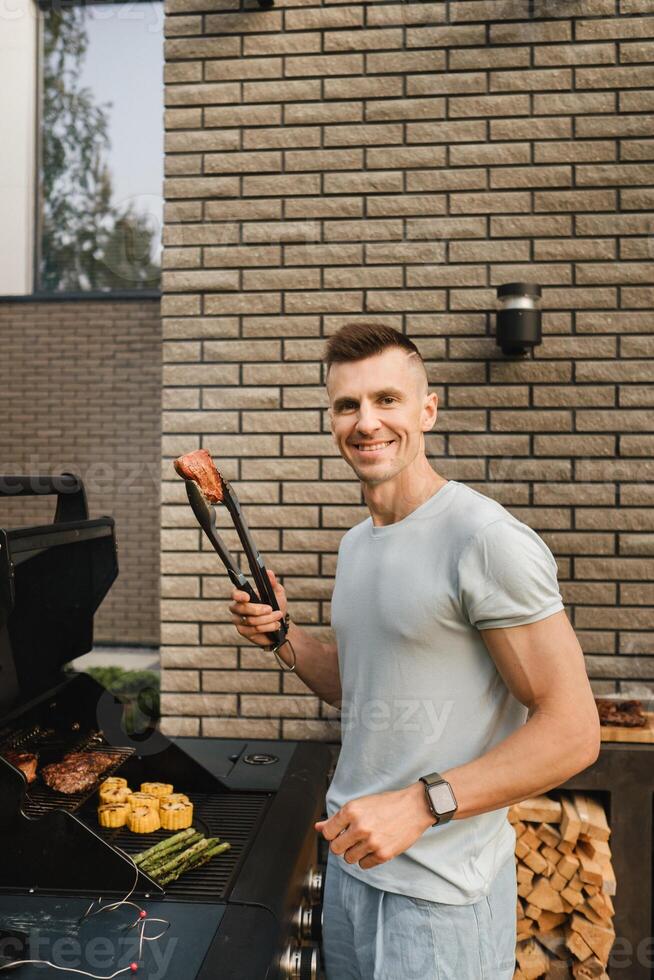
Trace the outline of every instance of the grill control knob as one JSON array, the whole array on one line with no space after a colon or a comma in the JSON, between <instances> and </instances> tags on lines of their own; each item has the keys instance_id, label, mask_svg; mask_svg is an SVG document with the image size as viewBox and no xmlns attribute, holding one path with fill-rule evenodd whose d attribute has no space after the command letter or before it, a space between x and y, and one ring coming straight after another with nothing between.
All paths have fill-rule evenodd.
<instances>
[{"instance_id":1,"label":"grill control knob","mask_svg":"<svg viewBox=\"0 0 654 980\"><path fill-rule=\"evenodd\" d=\"M280 961L280 979L285 980L318 980L318 951L316 947L300 947L293 945L289 945L282 954Z\"/></svg>"},{"instance_id":2,"label":"grill control knob","mask_svg":"<svg viewBox=\"0 0 654 980\"><path fill-rule=\"evenodd\" d=\"M324 868L311 868L309 871L305 880L305 889L306 895L310 904L319 904L322 900L324 881Z\"/></svg>"},{"instance_id":3,"label":"grill control knob","mask_svg":"<svg viewBox=\"0 0 654 980\"><path fill-rule=\"evenodd\" d=\"M302 903L297 910L293 919L296 937L301 940L320 940L319 924L313 908Z\"/></svg>"}]
</instances>

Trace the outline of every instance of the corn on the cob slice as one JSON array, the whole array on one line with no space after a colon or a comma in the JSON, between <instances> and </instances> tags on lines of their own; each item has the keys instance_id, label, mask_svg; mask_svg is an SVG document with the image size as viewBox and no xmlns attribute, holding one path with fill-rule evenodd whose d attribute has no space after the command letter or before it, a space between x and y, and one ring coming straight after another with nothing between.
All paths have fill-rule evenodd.
<instances>
[{"instance_id":1,"label":"corn on the cob slice","mask_svg":"<svg viewBox=\"0 0 654 980\"><path fill-rule=\"evenodd\" d=\"M160 828L160 820L158 811L147 805L132 807L127 819L127 825L132 832L139 833L150 833Z\"/></svg>"},{"instance_id":2,"label":"corn on the cob slice","mask_svg":"<svg viewBox=\"0 0 654 980\"><path fill-rule=\"evenodd\" d=\"M112 776L105 779L100 785L100 789L111 786L116 786L126 788L128 787L127 779L123 777Z\"/></svg>"},{"instance_id":3,"label":"corn on the cob slice","mask_svg":"<svg viewBox=\"0 0 654 980\"><path fill-rule=\"evenodd\" d=\"M193 819L193 804L188 801L178 801L176 802L162 802L160 806L160 818L162 828L168 830L180 830L190 827Z\"/></svg>"},{"instance_id":4,"label":"corn on the cob slice","mask_svg":"<svg viewBox=\"0 0 654 980\"><path fill-rule=\"evenodd\" d=\"M134 792L129 796L127 801L132 809L138 806L148 806L152 809L158 811L159 807L159 798L152 794L141 792Z\"/></svg>"},{"instance_id":5,"label":"corn on the cob slice","mask_svg":"<svg viewBox=\"0 0 654 980\"><path fill-rule=\"evenodd\" d=\"M165 803L176 803L183 802L187 803L191 801L186 794L180 793L171 793L160 798L160 808Z\"/></svg>"},{"instance_id":6,"label":"corn on the cob slice","mask_svg":"<svg viewBox=\"0 0 654 980\"><path fill-rule=\"evenodd\" d=\"M111 786L102 785L99 789L99 795L101 803L105 803L109 804L114 803L126 803L133 792L127 787L109 785Z\"/></svg>"},{"instance_id":7,"label":"corn on the cob slice","mask_svg":"<svg viewBox=\"0 0 654 980\"><path fill-rule=\"evenodd\" d=\"M99 824L104 827L116 828L123 827L127 823L129 812L129 806L125 803L107 803L99 806L97 811Z\"/></svg>"},{"instance_id":8,"label":"corn on the cob slice","mask_svg":"<svg viewBox=\"0 0 654 980\"><path fill-rule=\"evenodd\" d=\"M173 785L159 782L146 782L141 784L140 788L142 793L151 794L158 798L173 793Z\"/></svg>"}]
</instances>

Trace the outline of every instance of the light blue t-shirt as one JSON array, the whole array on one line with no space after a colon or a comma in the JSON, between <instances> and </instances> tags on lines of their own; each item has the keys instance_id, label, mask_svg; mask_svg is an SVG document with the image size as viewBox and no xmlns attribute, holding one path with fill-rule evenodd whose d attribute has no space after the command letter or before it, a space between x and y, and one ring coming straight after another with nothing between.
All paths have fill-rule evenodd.
<instances>
[{"instance_id":1,"label":"light blue t-shirt","mask_svg":"<svg viewBox=\"0 0 654 980\"><path fill-rule=\"evenodd\" d=\"M341 540L332 603L332 622L337 644L342 687L342 749L326 801L329 817L351 799L402 788L433 771L441 772L477 759L525 723L529 711L508 690L478 630L532 623L563 609L554 557L540 537L497 502L452 479L404 519L389 525L375 527L370 517L347 532ZM515 835L504 808L429 828L412 847L389 862L365 871L338 858L344 870L378 888L432 901L460 904L474 903L489 892L495 874L514 851Z\"/></svg>"}]
</instances>

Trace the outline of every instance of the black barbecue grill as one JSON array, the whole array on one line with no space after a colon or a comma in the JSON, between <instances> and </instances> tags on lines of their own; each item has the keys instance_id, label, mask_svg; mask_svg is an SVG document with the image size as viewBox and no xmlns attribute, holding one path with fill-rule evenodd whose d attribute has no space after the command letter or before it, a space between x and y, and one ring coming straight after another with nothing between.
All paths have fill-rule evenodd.
<instances>
[{"instance_id":1,"label":"black barbecue grill","mask_svg":"<svg viewBox=\"0 0 654 980\"><path fill-rule=\"evenodd\" d=\"M107 516L90 521L84 488L79 478L67 473L58 478L0 477L0 524L2 495L58 494L53 524L0 531L0 947L2 937L26 931L25 923L50 923L50 939L70 934L70 910L101 895L114 901L135 887L134 896L171 922L169 936L180 940L164 980L271 980L316 976L320 889L317 836L312 825L322 814L330 755L327 747L316 743L238 742L216 739L187 740L194 748L188 752L153 728L129 735L123 725L123 704L86 674L66 671L64 666L93 647L93 615L118 573L113 520ZM167 836L165 830L146 835L99 827L96 812L98 783L114 772L122 775L134 789L146 781L163 781L188 794L194 805L194 828L230 842L230 850L163 889L128 858ZM53 791L39 777L32 783L2 755L14 751L38 754L38 769L72 751L106 752L111 760L92 787L72 795ZM96 938L119 928L112 916L93 919ZM18 969L19 980L47 975L42 968L25 965ZM145 956L140 975L151 976Z\"/></svg>"}]
</instances>

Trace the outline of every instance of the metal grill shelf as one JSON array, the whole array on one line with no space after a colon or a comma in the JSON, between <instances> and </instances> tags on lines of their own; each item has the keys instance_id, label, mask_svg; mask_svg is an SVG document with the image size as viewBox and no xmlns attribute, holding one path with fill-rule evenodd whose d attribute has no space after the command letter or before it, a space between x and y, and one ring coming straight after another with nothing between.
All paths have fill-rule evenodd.
<instances>
[{"instance_id":1,"label":"metal grill shelf","mask_svg":"<svg viewBox=\"0 0 654 980\"><path fill-rule=\"evenodd\" d=\"M74 794L59 793L49 788L38 774L35 782L28 784L22 808L27 817L37 818L54 809L61 809L71 812L77 811L97 790L100 783L110 776L134 754L134 748L107 745L98 733L85 734L82 738L78 732L70 734L45 730L36 725L35 728L14 733L0 746L0 755L9 750L39 754L38 769L49 762L59 761L70 752L100 751L113 758L113 762L98 775L91 787Z\"/></svg>"},{"instance_id":2,"label":"metal grill shelf","mask_svg":"<svg viewBox=\"0 0 654 980\"><path fill-rule=\"evenodd\" d=\"M258 830L271 798L271 794L257 793L229 793L222 795L192 794L188 796L194 804L194 817L193 826L207 836L218 837L230 843L230 850L213 858L202 867L185 873L179 880L166 886L166 895L174 901L217 901L228 897L243 860ZM97 825L96 810L89 805L80 816L107 841L130 855L138 853L171 836L172 832L160 831L149 834L135 834L123 827L117 830L101 828Z\"/></svg>"}]
</instances>

